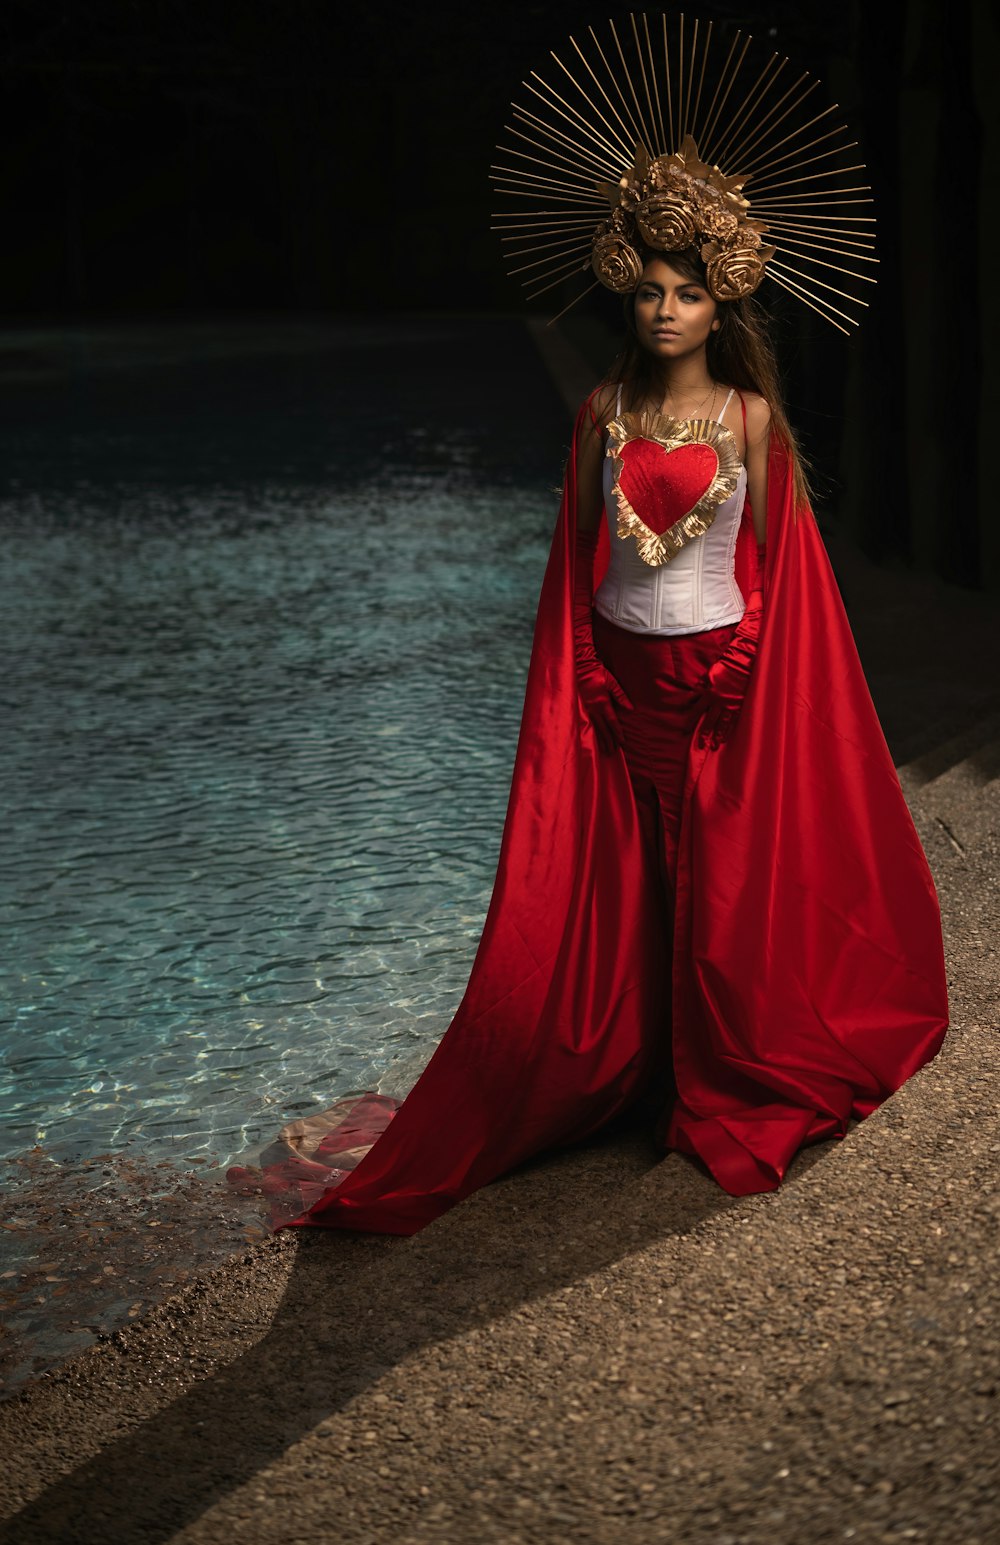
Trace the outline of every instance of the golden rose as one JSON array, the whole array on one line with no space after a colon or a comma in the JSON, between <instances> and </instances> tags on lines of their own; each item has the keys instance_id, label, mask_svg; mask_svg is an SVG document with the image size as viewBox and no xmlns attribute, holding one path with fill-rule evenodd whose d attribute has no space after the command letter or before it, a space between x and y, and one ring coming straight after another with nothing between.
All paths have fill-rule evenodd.
<instances>
[{"instance_id":1,"label":"golden rose","mask_svg":"<svg viewBox=\"0 0 1000 1545\"><path fill-rule=\"evenodd\" d=\"M706 265L706 278L709 291L716 300L722 302L736 300L753 293L758 287L764 275L765 262L774 250L748 244L719 248L716 242L703 247L701 256Z\"/></svg>"},{"instance_id":2,"label":"golden rose","mask_svg":"<svg viewBox=\"0 0 1000 1545\"><path fill-rule=\"evenodd\" d=\"M691 201L675 193L657 193L646 198L638 207L635 213L636 224L643 239L648 245L660 250L675 251L688 247L695 241L696 231Z\"/></svg>"},{"instance_id":3,"label":"golden rose","mask_svg":"<svg viewBox=\"0 0 1000 1545\"><path fill-rule=\"evenodd\" d=\"M635 210L642 197L642 187L638 182L626 176L619 181L619 203L621 208L630 212Z\"/></svg>"},{"instance_id":4,"label":"golden rose","mask_svg":"<svg viewBox=\"0 0 1000 1545\"><path fill-rule=\"evenodd\" d=\"M722 242L728 241L737 234L739 223L736 215L727 211L714 201L707 201L700 213L699 228L702 234L715 238Z\"/></svg>"},{"instance_id":5,"label":"golden rose","mask_svg":"<svg viewBox=\"0 0 1000 1545\"><path fill-rule=\"evenodd\" d=\"M638 252L622 236L615 234L604 234L595 239L592 250L592 268L597 278L604 286L617 293L626 293L633 289L642 275L643 265Z\"/></svg>"},{"instance_id":6,"label":"golden rose","mask_svg":"<svg viewBox=\"0 0 1000 1545\"><path fill-rule=\"evenodd\" d=\"M678 170L675 158L666 155L656 158L650 165L647 181L650 188L662 192L680 192L684 186L684 174Z\"/></svg>"}]
</instances>

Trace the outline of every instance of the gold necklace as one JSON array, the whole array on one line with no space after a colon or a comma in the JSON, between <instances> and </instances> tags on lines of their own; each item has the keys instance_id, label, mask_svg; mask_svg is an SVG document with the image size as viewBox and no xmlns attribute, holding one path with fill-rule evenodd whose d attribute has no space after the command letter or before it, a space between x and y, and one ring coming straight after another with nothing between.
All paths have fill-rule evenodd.
<instances>
[{"instance_id":1,"label":"gold necklace","mask_svg":"<svg viewBox=\"0 0 1000 1545\"><path fill-rule=\"evenodd\" d=\"M709 415L710 419L719 385L713 382L710 392L702 402L697 405L695 412L684 415L684 419L692 420L701 415L701 411L710 401ZM664 400L657 410L662 416L678 419L679 415L672 413L667 413Z\"/></svg>"}]
</instances>

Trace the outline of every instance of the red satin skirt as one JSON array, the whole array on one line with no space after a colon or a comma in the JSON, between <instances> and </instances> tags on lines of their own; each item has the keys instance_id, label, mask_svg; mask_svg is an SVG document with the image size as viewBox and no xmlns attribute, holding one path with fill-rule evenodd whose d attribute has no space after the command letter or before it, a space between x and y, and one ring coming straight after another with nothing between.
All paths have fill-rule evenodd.
<instances>
[{"instance_id":1,"label":"red satin skirt","mask_svg":"<svg viewBox=\"0 0 1000 1545\"><path fill-rule=\"evenodd\" d=\"M671 935L678 845L691 739L704 708L700 687L709 668L725 650L737 628L735 624L695 634L667 636L641 634L621 629L595 613L594 638L596 653L629 697L633 708L620 710L625 756L646 841L655 854L663 882L665 945Z\"/></svg>"}]
</instances>

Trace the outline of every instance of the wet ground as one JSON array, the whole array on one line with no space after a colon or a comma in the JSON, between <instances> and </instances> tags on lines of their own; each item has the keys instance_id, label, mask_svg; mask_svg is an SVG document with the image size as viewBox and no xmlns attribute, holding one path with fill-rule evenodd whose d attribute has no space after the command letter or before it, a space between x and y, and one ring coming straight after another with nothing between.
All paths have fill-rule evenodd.
<instances>
[{"instance_id":1,"label":"wet ground","mask_svg":"<svg viewBox=\"0 0 1000 1545\"><path fill-rule=\"evenodd\" d=\"M9 1396L33 1374L85 1348L177 1291L199 1271L213 1267L268 1235L259 1204L234 1199L217 1168L206 1174L193 1167L185 1172L168 1160L152 1161L108 1153L69 1163L54 1161L40 1149L4 1164L5 1221L0 1261L0 1306L3 1324L0 1354L4 1393Z\"/></svg>"}]
</instances>

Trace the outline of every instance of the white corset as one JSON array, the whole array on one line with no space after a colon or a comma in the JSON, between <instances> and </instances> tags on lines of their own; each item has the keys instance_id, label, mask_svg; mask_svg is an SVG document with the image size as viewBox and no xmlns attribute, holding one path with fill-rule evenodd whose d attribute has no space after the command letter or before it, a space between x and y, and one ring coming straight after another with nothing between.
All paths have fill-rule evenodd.
<instances>
[{"instance_id":1,"label":"white corset","mask_svg":"<svg viewBox=\"0 0 1000 1545\"><path fill-rule=\"evenodd\" d=\"M612 623L627 630L649 634L675 635L698 632L738 622L745 611L745 600L734 578L735 548L745 502L747 483L745 466L741 466L735 491L717 510L714 521L704 534L688 542L670 561L654 567L643 561L633 538L623 539L617 535L618 513L612 494L613 473L611 457L604 457L604 502L610 529L610 563L594 600L595 610ZM731 390L717 421L721 423L734 394ZM621 390L619 386L616 414L621 414Z\"/></svg>"}]
</instances>

